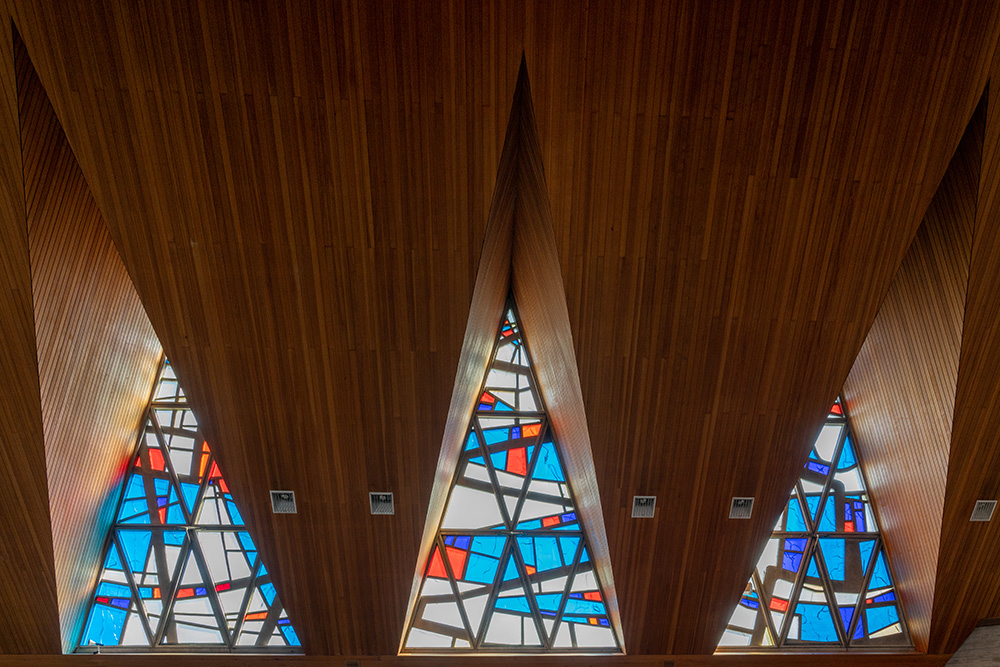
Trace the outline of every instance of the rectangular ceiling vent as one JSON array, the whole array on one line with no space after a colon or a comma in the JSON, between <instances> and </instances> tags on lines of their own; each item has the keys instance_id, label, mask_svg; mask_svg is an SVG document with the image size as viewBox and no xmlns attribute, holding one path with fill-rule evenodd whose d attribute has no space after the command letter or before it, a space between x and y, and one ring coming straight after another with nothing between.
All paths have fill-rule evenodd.
<instances>
[{"instance_id":1,"label":"rectangular ceiling vent","mask_svg":"<svg viewBox=\"0 0 1000 667\"><path fill-rule=\"evenodd\" d=\"M356 660L347 660L345 664L345 667L360 667L360 662Z\"/></svg>"},{"instance_id":2,"label":"rectangular ceiling vent","mask_svg":"<svg viewBox=\"0 0 1000 667\"><path fill-rule=\"evenodd\" d=\"M970 521L979 521L986 522L990 521L997 505L997 500L977 500L974 509L970 518Z\"/></svg>"},{"instance_id":3,"label":"rectangular ceiling vent","mask_svg":"<svg viewBox=\"0 0 1000 667\"><path fill-rule=\"evenodd\" d=\"M393 493L387 492L370 492L370 507L372 515L394 515L394 506Z\"/></svg>"},{"instance_id":4,"label":"rectangular ceiling vent","mask_svg":"<svg viewBox=\"0 0 1000 667\"><path fill-rule=\"evenodd\" d=\"M633 501L632 514L632 518L653 518L655 512L656 496L634 496Z\"/></svg>"},{"instance_id":5,"label":"rectangular ceiling vent","mask_svg":"<svg viewBox=\"0 0 1000 667\"><path fill-rule=\"evenodd\" d=\"M751 518L754 501L754 497L733 497L729 517L731 519L749 519Z\"/></svg>"},{"instance_id":6,"label":"rectangular ceiling vent","mask_svg":"<svg viewBox=\"0 0 1000 667\"><path fill-rule=\"evenodd\" d=\"M292 514L297 513L297 507L294 492L289 490L271 490L270 494L273 514Z\"/></svg>"}]
</instances>

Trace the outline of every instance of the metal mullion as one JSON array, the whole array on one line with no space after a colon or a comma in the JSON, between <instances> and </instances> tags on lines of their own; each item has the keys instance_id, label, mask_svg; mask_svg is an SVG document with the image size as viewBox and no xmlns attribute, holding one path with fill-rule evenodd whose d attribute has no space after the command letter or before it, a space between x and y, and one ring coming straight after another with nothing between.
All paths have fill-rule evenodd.
<instances>
[{"instance_id":1,"label":"metal mullion","mask_svg":"<svg viewBox=\"0 0 1000 667\"><path fill-rule=\"evenodd\" d=\"M536 444L527 468L526 474L518 500L515 507L514 519L512 519L511 528L513 530L519 522L524 503L527 497L528 492L541 451L544 438L548 431L548 419L542 419L540 423L539 433L536 439Z\"/></svg>"},{"instance_id":2,"label":"metal mullion","mask_svg":"<svg viewBox=\"0 0 1000 667\"><path fill-rule=\"evenodd\" d=\"M475 638L474 648L480 648L484 643L492 617L496 602L499 597L502 590L504 574L514 546L515 537L509 534L505 536L506 538L505 545L501 553L499 566L494 579L494 585L487 599L487 603L484 609L484 614L479 631Z\"/></svg>"},{"instance_id":3,"label":"metal mullion","mask_svg":"<svg viewBox=\"0 0 1000 667\"><path fill-rule=\"evenodd\" d=\"M760 611L765 623L766 628L770 635L775 646L778 646L779 634L775 628L770 609L770 596L766 595L763 585L758 573L756 564L755 563L751 578L754 587L758 595L759 604L764 606Z\"/></svg>"},{"instance_id":4,"label":"metal mullion","mask_svg":"<svg viewBox=\"0 0 1000 667\"><path fill-rule=\"evenodd\" d=\"M848 634L848 647L853 641L853 636L858 624L860 620L861 611L865 606L867 594L875 564L881 551L882 546L880 536L874 536L875 546L869 559L869 561L866 565L861 588Z\"/></svg>"},{"instance_id":5,"label":"metal mullion","mask_svg":"<svg viewBox=\"0 0 1000 667\"><path fill-rule=\"evenodd\" d=\"M170 481L173 486L178 497L178 503L183 513L188 524L193 523L192 514L187 510L181 489L179 478L173 466L170 453L170 449L167 443L158 420L155 415L155 411L150 410L150 417L146 429L150 423L154 426L154 432L160 445L163 455L165 466L170 476ZM168 502L167 506L169 506L169 494L168 497Z\"/></svg>"},{"instance_id":6,"label":"metal mullion","mask_svg":"<svg viewBox=\"0 0 1000 667\"><path fill-rule=\"evenodd\" d=\"M530 419L540 419L547 418L547 413L543 411L523 411L519 410L501 411L481 411L477 409L474 412L474 417L502 419L507 418ZM486 388L484 383L483 392L480 392L480 398Z\"/></svg>"},{"instance_id":7,"label":"metal mullion","mask_svg":"<svg viewBox=\"0 0 1000 667\"><path fill-rule=\"evenodd\" d=\"M807 498L800 478L795 481L794 491L799 504L800 510L806 522L807 531L811 533L815 532L818 523L812 515L812 512L808 505ZM822 503L818 506L822 509Z\"/></svg>"},{"instance_id":8,"label":"metal mullion","mask_svg":"<svg viewBox=\"0 0 1000 667\"><path fill-rule=\"evenodd\" d=\"M820 497L820 501L818 505L818 513L815 522L817 531L820 523L820 519L825 509L825 504L829 495L835 475L836 475L837 467L844 443L849 429L845 421L838 437L838 441L835 447L828 474ZM835 508L834 515L836 517L837 513Z\"/></svg>"},{"instance_id":9,"label":"metal mullion","mask_svg":"<svg viewBox=\"0 0 1000 667\"><path fill-rule=\"evenodd\" d=\"M781 646L785 644L790 627L794 609L794 607L798 600L812 554L818 543L815 537L810 537L807 541L806 547L803 553L803 558L800 562L800 567L788 599L788 605L785 611L782 626L780 638L776 645Z\"/></svg>"},{"instance_id":10,"label":"metal mullion","mask_svg":"<svg viewBox=\"0 0 1000 667\"><path fill-rule=\"evenodd\" d=\"M149 620L146 614L145 606L139 593L138 588L131 571L131 567L128 563L125 551L120 544L117 533L112 526L112 548L116 548L130 590L136 601L136 609L148 641L152 642L154 636L149 624Z\"/></svg>"},{"instance_id":11,"label":"metal mullion","mask_svg":"<svg viewBox=\"0 0 1000 667\"><path fill-rule=\"evenodd\" d=\"M191 510L190 522L195 525L199 519L207 491L210 484L210 476L211 468L216 459L213 451L209 449L205 472L202 479L199 483L199 489L196 495L194 506ZM202 441L204 444L204 437Z\"/></svg>"},{"instance_id":12,"label":"metal mullion","mask_svg":"<svg viewBox=\"0 0 1000 667\"><path fill-rule=\"evenodd\" d=\"M458 608L464 625L466 630L470 645L474 645L475 637L472 631L470 622L461 599L456 579L450 565L448 554L443 539L439 532L435 541L438 547L455 599Z\"/></svg>"},{"instance_id":13,"label":"metal mullion","mask_svg":"<svg viewBox=\"0 0 1000 667\"><path fill-rule=\"evenodd\" d=\"M506 504L490 455L482 430L477 419L472 419L473 427L479 441L479 447L483 454L484 462L489 476L494 488L494 496L498 504L501 511L501 517L507 529L512 531L513 527Z\"/></svg>"},{"instance_id":14,"label":"metal mullion","mask_svg":"<svg viewBox=\"0 0 1000 667\"><path fill-rule=\"evenodd\" d=\"M268 611L262 623L261 631L255 643L255 647L262 647L267 646L267 642L276 632L281 633L277 628L277 622L284 607L279 604L273 604L268 607Z\"/></svg>"},{"instance_id":15,"label":"metal mullion","mask_svg":"<svg viewBox=\"0 0 1000 667\"><path fill-rule=\"evenodd\" d=\"M262 559L258 556L251 570L249 585L244 595L232 634L233 638L233 644L235 647L242 633L244 622L244 618L247 612L252 595L256 588L256 583Z\"/></svg>"},{"instance_id":16,"label":"metal mullion","mask_svg":"<svg viewBox=\"0 0 1000 667\"><path fill-rule=\"evenodd\" d=\"M191 536L186 534L185 541L182 545L176 566L169 597L163 607L160 625L156 634L154 646L158 646L162 641L164 633L168 624L168 620L172 613L173 607L176 600L176 595L180 588L183 569L186 563L187 558L191 550Z\"/></svg>"},{"instance_id":17,"label":"metal mullion","mask_svg":"<svg viewBox=\"0 0 1000 667\"><path fill-rule=\"evenodd\" d=\"M574 557L570 573L567 578L567 581L560 604L556 611L556 615L552 630L550 641L550 645L554 646L554 641L558 632L575 578L577 572L580 566L580 561L584 547L584 540L580 539ZM605 612L607 612L607 604L605 599Z\"/></svg>"},{"instance_id":18,"label":"metal mullion","mask_svg":"<svg viewBox=\"0 0 1000 667\"><path fill-rule=\"evenodd\" d=\"M529 606L529 610L533 617L542 646L546 648L551 648L551 643L545 635L544 628L536 601L534 597L534 592L530 590L530 583L527 579L526 568L522 557L518 549L512 549L512 553L517 563L519 577L522 583Z\"/></svg>"},{"instance_id":19,"label":"metal mullion","mask_svg":"<svg viewBox=\"0 0 1000 667\"><path fill-rule=\"evenodd\" d=\"M836 600L836 595L832 585L822 552L821 545L817 536L816 541L816 546L814 555L821 585L827 598L827 605L833 618L835 629L842 646L846 649L848 645L839 608L839 604Z\"/></svg>"},{"instance_id":20,"label":"metal mullion","mask_svg":"<svg viewBox=\"0 0 1000 667\"><path fill-rule=\"evenodd\" d=\"M215 613L217 622L222 630L222 634L226 643L231 649L234 645L234 640L230 635L227 622L215 587L215 582L199 542L197 530L188 531L188 536L191 541L196 566L201 570L202 577L210 602Z\"/></svg>"}]
</instances>

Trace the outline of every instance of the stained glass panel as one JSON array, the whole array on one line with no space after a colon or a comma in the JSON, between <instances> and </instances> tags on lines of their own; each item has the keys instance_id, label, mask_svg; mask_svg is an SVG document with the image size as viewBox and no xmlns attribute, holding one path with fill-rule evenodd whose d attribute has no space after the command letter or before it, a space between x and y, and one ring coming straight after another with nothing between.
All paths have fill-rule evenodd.
<instances>
[{"instance_id":1,"label":"stained glass panel","mask_svg":"<svg viewBox=\"0 0 1000 667\"><path fill-rule=\"evenodd\" d=\"M491 361L474 409L435 544L430 555L404 643L404 652L468 651L557 651L620 652L619 643L613 629L601 584L592 563L556 438L551 431L513 304L507 308L497 335Z\"/></svg>"},{"instance_id":2,"label":"stained glass panel","mask_svg":"<svg viewBox=\"0 0 1000 667\"><path fill-rule=\"evenodd\" d=\"M909 647L910 642L850 429L844 404L838 397L814 443L797 482L720 641L719 648L775 648L785 646L849 646Z\"/></svg>"},{"instance_id":3,"label":"stained glass panel","mask_svg":"<svg viewBox=\"0 0 1000 667\"><path fill-rule=\"evenodd\" d=\"M201 437L196 420L169 362L165 360L152 394L146 424L124 484L114 526L111 531L103 565L80 640L80 647L128 647L127 651L169 651L177 645L299 652L300 644L248 533L242 529L243 521L208 444Z\"/></svg>"}]
</instances>

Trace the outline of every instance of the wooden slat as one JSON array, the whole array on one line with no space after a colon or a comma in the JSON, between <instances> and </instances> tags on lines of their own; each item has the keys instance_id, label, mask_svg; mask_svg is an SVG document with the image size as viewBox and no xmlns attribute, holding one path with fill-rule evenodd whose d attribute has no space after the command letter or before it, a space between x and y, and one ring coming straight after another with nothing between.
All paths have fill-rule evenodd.
<instances>
[{"instance_id":1,"label":"wooden slat","mask_svg":"<svg viewBox=\"0 0 1000 667\"><path fill-rule=\"evenodd\" d=\"M962 344L940 544L929 647L931 651L955 651L980 619L1000 616L1000 521L972 524L969 519L976 499L1000 499L1000 440L996 437L1000 426L1000 304L996 298L1000 275L1000 226L997 221L1000 210L1000 105L993 103L987 111L982 169L979 185L968 290L962 336ZM1000 57L992 65L993 82L1000 73Z\"/></svg>"},{"instance_id":2,"label":"wooden slat","mask_svg":"<svg viewBox=\"0 0 1000 667\"><path fill-rule=\"evenodd\" d=\"M985 86L999 30L997 3L636 1L543 1L406 3L337 1L165 3L14 0L16 23L144 305L186 387L309 653L389 655L398 648L459 364L517 65L527 55L555 239L625 636L631 655L712 652L828 405L841 387ZM269 488L294 488L300 495L300 514L272 517L266 502ZM632 494L657 494L659 518L640 524L627 518ZM390 519L367 513L367 491L396 491L399 513ZM724 518L731 495L757 496L753 521L733 522Z\"/></svg>"},{"instance_id":3,"label":"wooden slat","mask_svg":"<svg viewBox=\"0 0 1000 667\"><path fill-rule=\"evenodd\" d=\"M111 524L128 459L135 442L162 351L63 132L19 38L15 39L21 137L41 399L55 568L63 649L74 649L102 560L106 534Z\"/></svg>"},{"instance_id":4,"label":"wooden slat","mask_svg":"<svg viewBox=\"0 0 1000 667\"><path fill-rule=\"evenodd\" d=\"M60 637L46 479L46 471L32 302L31 281L18 122L18 106L12 33L9 29L0 29L0 279L0 465L0 610L0 653L48 653L60 651ZM0 1L0 25L9 26L9 8Z\"/></svg>"},{"instance_id":5,"label":"wooden slat","mask_svg":"<svg viewBox=\"0 0 1000 667\"><path fill-rule=\"evenodd\" d=\"M893 281L843 389L851 423L914 642L918 649L926 652L931 621L959 361L980 170L987 99L984 95L972 118L911 245Z\"/></svg>"}]
</instances>

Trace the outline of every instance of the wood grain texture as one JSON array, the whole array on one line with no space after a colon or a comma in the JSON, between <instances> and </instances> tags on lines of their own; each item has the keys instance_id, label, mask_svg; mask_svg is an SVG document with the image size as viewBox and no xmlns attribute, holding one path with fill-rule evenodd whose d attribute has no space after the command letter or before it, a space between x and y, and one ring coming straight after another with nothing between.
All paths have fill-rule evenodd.
<instances>
[{"instance_id":1,"label":"wood grain texture","mask_svg":"<svg viewBox=\"0 0 1000 667\"><path fill-rule=\"evenodd\" d=\"M453 394L517 66L526 54L559 263L626 641L631 655L710 653L831 402L841 387L985 86L998 35L999 5L991 2L613 2L541 1L392 3L379 1L67 3L57 0L12 0L19 30L147 312L187 390L308 653L386 655L397 650ZM393 490L400 510L394 518L370 517L365 498L369 490ZM300 496L299 515L270 515L269 488L294 488ZM658 518L640 524L627 517L636 493L658 495ZM754 520L735 523L724 518L731 495L756 496Z\"/></svg>"},{"instance_id":2,"label":"wood grain texture","mask_svg":"<svg viewBox=\"0 0 1000 667\"><path fill-rule=\"evenodd\" d=\"M625 651L627 647L623 633L601 502L576 358L553 227L526 63L522 60L517 82L507 138L516 131L517 174L514 186L515 198L511 269L511 289L518 307L521 326L532 359L540 393L563 457L567 478L571 481L581 525L587 536L593 562L604 593L610 622Z\"/></svg>"},{"instance_id":3,"label":"wood grain texture","mask_svg":"<svg viewBox=\"0 0 1000 667\"><path fill-rule=\"evenodd\" d=\"M892 282L842 391L858 448L915 646L926 652L930 630L957 381L982 152L987 98L983 95L911 245Z\"/></svg>"},{"instance_id":4,"label":"wood grain texture","mask_svg":"<svg viewBox=\"0 0 1000 667\"><path fill-rule=\"evenodd\" d=\"M15 37L15 54L38 364L54 558L63 650L75 648L103 556L106 535L114 516L120 488L150 394L162 350L50 104L19 38Z\"/></svg>"},{"instance_id":5,"label":"wood grain texture","mask_svg":"<svg viewBox=\"0 0 1000 667\"><path fill-rule=\"evenodd\" d=\"M1000 108L992 103L987 111L981 180L979 184L969 281L962 336L962 344L939 553L929 650L955 652L980 619L1000 617L1000 521L973 524L969 519L976 499L1000 499L1000 440L996 437L1000 426L1000 303L997 299L997 286L1000 282L1000 196ZM1000 75L999 55L992 65L993 81Z\"/></svg>"},{"instance_id":6,"label":"wood grain texture","mask_svg":"<svg viewBox=\"0 0 1000 667\"><path fill-rule=\"evenodd\" d=\"M0 610L0 653L52 653L61 650L46 479L46 471L33 314L29 254L19 136L17 91L10 14L5 1L0 6L0 51L0 280L0 460Z\"/></svg>"}]
</instances>

